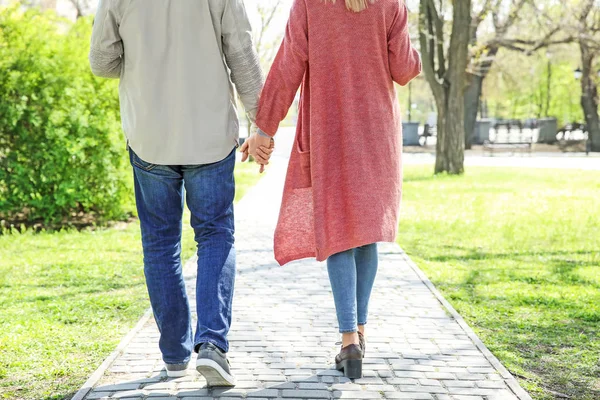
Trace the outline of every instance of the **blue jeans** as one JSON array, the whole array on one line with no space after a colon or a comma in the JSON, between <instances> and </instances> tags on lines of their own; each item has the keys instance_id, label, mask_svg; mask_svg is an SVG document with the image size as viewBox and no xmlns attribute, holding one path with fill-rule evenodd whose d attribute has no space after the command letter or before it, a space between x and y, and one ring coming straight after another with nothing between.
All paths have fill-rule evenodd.
<instances>
[{"instance_id":1,"label":"blue jeans","mask_svg":"<svg viewBox=\"0 0 600 400\"><path fill-rule=\"evenodd\" d=\"M165 362L169 364L187 363L190 359L193 349L202 343L210 342L227 352L229 345L227 337L232 317L232 303L235 275L234 221L233 203L235 188L234 177L235 151L222 161L212 164L188 166L170 166L150 164L142 160L130 148L130 159L134 172L136 202L141 226L145 276L151 304L160 333L159 346ZM192 335L191 314L182 271L181 253L182 221L184 206L184 188L186 201L191 213L191 225L194 229L198 255L196 293L198 321L194 338Z\"/></svg>"},{"instance_id":2,"label":"blue jeans","mask_svg":"<svg viewBox=\"0 0 600 400\"><path fill-rule=\"evenodd\" d=\"M349 333L357 331L357 325L365 325L367 322L369 302L378 267L378 258L377 243L353 249L330 256L327 260L328 271L334 298L340 333Z\"/></svg>"}]
</instances>

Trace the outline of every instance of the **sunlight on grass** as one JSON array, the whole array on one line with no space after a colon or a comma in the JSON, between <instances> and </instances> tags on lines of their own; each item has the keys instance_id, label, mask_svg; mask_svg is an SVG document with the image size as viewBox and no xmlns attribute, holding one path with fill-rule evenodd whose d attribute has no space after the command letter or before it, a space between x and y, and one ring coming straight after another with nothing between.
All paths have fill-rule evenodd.
<instances>
[{"instance_id":1,"label":"sunlight on grass","mask_svg":"<svg viewBox=\"0 0 600 400\"><path fill-rule=\"evenodd\" d=\"M63 399L76 391L87 378L114 349L120 340L135 324L149 304L143 275L141 241L138 222L109 229L34 234L29 232L22 234L0 235L0 398L36 400ZM238 164L236 170L237 200L259 179L255 164ZM184 222L183 259L187 259L195 253L193 233L188 224ZM187 214L184 221L190 221Z\"/></svg>"},{"instance_id":2,"label":"sunlight on grass","mask_svg":"<svg viewBox=\"0 0 600 400\"><path fill-rule=\"evenodd\" d=\"M490 349L520 381L535 399L555 399L549 390L566 394L580 400L600 399L600 344L598 333L600 322L600 172L497 168L470 168L464 177L432 176L429 167L408 167L406 171L399 243L467 321Z\"/></svg>"}]
</instances>

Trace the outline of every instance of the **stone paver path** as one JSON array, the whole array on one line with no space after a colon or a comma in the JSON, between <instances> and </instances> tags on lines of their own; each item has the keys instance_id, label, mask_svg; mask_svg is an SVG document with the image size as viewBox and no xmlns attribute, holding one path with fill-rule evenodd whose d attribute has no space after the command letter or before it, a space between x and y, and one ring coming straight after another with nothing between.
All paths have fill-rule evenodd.
<instances>
[{"instance_id":1,"label":"stone paver path","mask_svg":"<svg viewBox=\"0 0 600 400\"><path fill-rule=\"evenodd\" d=\"M381 245L380 270L373 295L367 335L368 343L363 379L351 382L331 367L338 348L337 323L325 265L311 260L297 262L285 267L278 267L272 256L272 236L280 200L290 141L283 140L267 174L236 208L238 263L230 357L239 384L232 390L207 389L204 381L191 366L188 377L167 381L157 344L158 332L149 312L76 395L73 400L119 399L186 400L213 399L360 399L491 400L530 399L513 378L488 351L470 329L397 245ZM186 267L190 298L194 295L194 266L191 260Z\"/></svg>"}]
</instances>

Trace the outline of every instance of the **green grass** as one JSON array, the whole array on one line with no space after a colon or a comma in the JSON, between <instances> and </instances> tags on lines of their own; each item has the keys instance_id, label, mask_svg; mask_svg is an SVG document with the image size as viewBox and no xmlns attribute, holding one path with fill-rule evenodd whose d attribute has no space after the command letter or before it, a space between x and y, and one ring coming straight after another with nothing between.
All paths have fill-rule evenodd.
<instances>
[{"instance_id":1,"label":"green grass","mask_svg":"<svg viewBox=\"0 0 600 400\"><path fill-rule=\"evenodd\" d=\"M120 340L135 324L149 304L144 282L139 228L137 222L109 229L32 234L34 233L0 235L0 399L47 400L69 398L114 349ZM236 170L237 190L236 200L241 198L247 189L258 181L255 164L239 164ZM183 259L193 256L195 247L191 228L185 228Z\"/></svg>"},{"instance_id":2,"label":"green grass","mask_svg":"<svg viewBox=\"0 0 600 400\"><path fill-rule=\"evenodd\" d=\"M578 400L600 399L600 172L580 171L495 168L469 168L464 177L432 176L430 167L408 167L405 172L404 198L400 228L399 243L465 319L488 347L519 380L520 384L536 399L555 399L560 392Z\"/></svg>"}]
</instances>

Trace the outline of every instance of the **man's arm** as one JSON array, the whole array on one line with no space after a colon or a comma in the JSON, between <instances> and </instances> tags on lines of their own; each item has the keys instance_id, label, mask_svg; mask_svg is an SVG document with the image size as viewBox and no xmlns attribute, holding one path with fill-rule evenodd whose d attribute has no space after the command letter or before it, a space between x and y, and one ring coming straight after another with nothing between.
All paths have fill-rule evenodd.
<instances>
[{"instance_id":1,"label":"man's arm","mask_svg":"<svg viewBox=\"0 0 600 400\"><path fill-rule=\"evenodd\" d=\"M100 0L93 28L89 58L91 69L94 75L107 78L120 78L124 54L122 40L119 33L120 16L113 4L115 0Z\"/></svg>"},{"instance_id":2,"label":"man's arm","mask_svg":"<svg viewBox=\"0 0 600 400\"><path fill-rule=\"evenodd\" d=\"M223 49L227 65L231 71L231 78L234 84L250 120L254 123L257 115L259 98L264 82L264 76L260 64L259 58L253 42L251 25L247 16L243 0L225 0L222 21L222 35Z\"/></svg>"}]
</instances>

